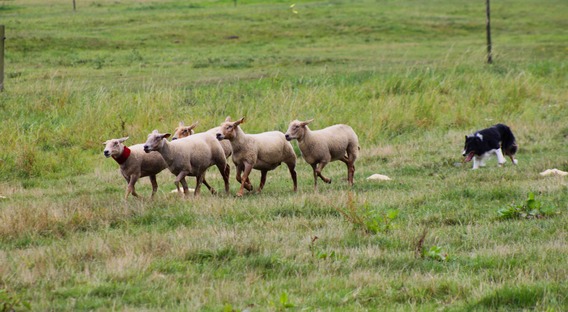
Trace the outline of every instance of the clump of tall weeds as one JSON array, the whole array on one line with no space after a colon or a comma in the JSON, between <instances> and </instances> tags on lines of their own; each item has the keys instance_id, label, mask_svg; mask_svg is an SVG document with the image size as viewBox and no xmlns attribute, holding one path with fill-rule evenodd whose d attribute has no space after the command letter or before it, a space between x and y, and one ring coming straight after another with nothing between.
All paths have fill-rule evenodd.
<instances>
[{"instance_id":1,"label":"clump of tall weeds","mask_svg":"<svg viewBox=\"0 0 568 312\"><path fill-rule=\"evenodd\" d=\"M514 204L507 206L509 207L502 208L497 211L499 219L505 220L512 219L540 219L544 218L549 217L558 213L553 206L544 206L542 202L536 199L534 193L530 192L526 201L520 204Z\"/></svg>"},{"instance_id":2,"label":"clump of tall weeds","mask_svg":"<svg viewBox=\"0 0 568 312\"><path fill-rule=\"evenodd\" d=\"M336 210L350 223L357 229L361 230L367 234L389 233L395 226L393 221L397 219L399 211L394 209L390 209L385 211L373 206L366 201L362 204L356 203L351 192L349 192L346 207L336 207Z\"/></svg>"}]
</instances>

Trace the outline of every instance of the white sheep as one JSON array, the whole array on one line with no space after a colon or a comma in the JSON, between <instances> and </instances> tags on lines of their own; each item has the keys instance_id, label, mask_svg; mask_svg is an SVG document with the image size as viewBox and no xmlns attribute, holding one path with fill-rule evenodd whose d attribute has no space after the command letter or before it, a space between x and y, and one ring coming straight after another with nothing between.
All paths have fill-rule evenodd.
<instances>
[{"instance_id":1,"label":"white sheep","mask_svg":"<svg viewBox=\"0 0 568 312\"><path fill-rule=\"evenodd\" d=\"M179 122L179 126L175 129L172 136L172 140L180 139L194 134L194 130L198 124L198 121L189 126L185 126L183 122ZM225 154L226 158L230 157L232 154L232 150L230 142L225 140L219 142L222 147ZM220 127L215 127L204 132L213 135L211 136L216 136L216 133L219 132Z\"/></svg>"},{"instance_id":2,"label":"white sheep","mask_svg":"<svg viewBox=\"0 0 568 312\"><path fill-rule=\"evenodd\" d=\"M236 175L236 179L241 185L240 190L235 194L239 197L243 195L244 188L251 191L253 187L248 176L253 168L261 171L261 179L258 192L261 192L266 181L267 172L276 168L283 162L287 165L293 181L293 186L294 192L297 191L297 178L295 169L296 163L296 157L292 145L286 141L283 133L278 131L274 131L255 134L247 134L238 126L244 122L244 117L232 123L229 116L221 125L219 131L216 135L218 140L228 140L231 144L233 154L232 158L237 170Z\"/></svg>"},{"instance_id":3,"label":"white sheep","mask_svg":"<svg viewBox=\"0 0 568 312\"><path fill-rule=\"evenodd\" d=\"M350 126L342 124L335 125L319 130L311 131L307 125L313 121L313 119L306 121L301 121L295 120L290 123L285 136L288 141L297 139L299 147L306 162L312 166L314 177L314 190L317 190L317 178L320 177L325 183L331 183L331 179L324 177L321 172L327 164L333 161L339 160L345 163L348 169L348 183L352 187L355 170L355 162L357 158L359 149L358 137Z\"/></svg>"},{"instance_id":4,"label":"white sheep","mask_svg":"<svg viewBox=\"0 0 568 312\"><path fill-rule=\"evenodd\" d=\"M189 126L185 126L184 122L179 122L179 126L175 129L171 138L172 141L193 135L195 133L194 130L198 124L198 121ZM232 154L232 150L230 144L230 142L226 141L221 141L220 144L223 149L226 159ZM204 176L203 183L214 195L217 192L210 186L205 177ZM217 131L218 127L217 127L204 132L214 136L215 136ZM227 162L226 169L230 176L230 166Z\"/></svg>"},{"instance_id":5,"label":"white sheep","mask_svg":"<svg viewBox=\"0 0 568 312\"><path fill-rule=\"evenodd\" d=\"M125 200L131 192L133 196L138 196L135 190L135 184L139 178L149 176L153 189L151 197L153 198L158 189L158 185L156 179L156 175L166 168L167 164L159 153L155 152L149 153L144 153L143 144L139 144L128 147L122 143L128 139L128 137L117 139L112 139L105 142L104 154L107 158L111 157L119 164L121 173L128 183L125 196Z\"/></svg>"},{"instance_id":6,"label":"white sheep","mask_svg":"<svg viewBox=\"0 0 568 312\"><path fill-rule=\"evenodd\" d=\"M204 133L197 134L170 142L166 139L172 135L170 133L162 134L155 130L148 135L148 139L144 145L144 151L148 153L152 151L156 151L160 153L165 161L170 172L176 176L175 182L178 193L181 193L179 186L180 181L183 187L183 192L186 196L190 191L185 180L185 176L196 176L196 182L194 195L199 196L201 183L204 181L206 170L213 165L217 166L224 180L225 192L229 194L229 173L227 169L226 159L220 144L212 135Z\"/></svg>"}]
</instances>

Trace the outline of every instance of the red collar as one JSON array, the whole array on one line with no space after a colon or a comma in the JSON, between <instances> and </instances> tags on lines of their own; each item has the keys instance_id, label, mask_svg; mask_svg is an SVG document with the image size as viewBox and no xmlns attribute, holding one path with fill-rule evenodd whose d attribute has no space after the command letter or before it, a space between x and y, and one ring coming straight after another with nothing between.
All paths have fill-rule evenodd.
<instances>
[{"instance_id":1,"label":"red collar","mask_svg":"<svg viewBox=\"0 0 568 312\"><path fill-rule=\"evenodd\" d=\"M131 153L131 150L126 146L124 146L124 149L121 155L118 157L117 158L113 157L114 160L119 164L123 164L129 157Z\"/></svg>"}]
</instances>

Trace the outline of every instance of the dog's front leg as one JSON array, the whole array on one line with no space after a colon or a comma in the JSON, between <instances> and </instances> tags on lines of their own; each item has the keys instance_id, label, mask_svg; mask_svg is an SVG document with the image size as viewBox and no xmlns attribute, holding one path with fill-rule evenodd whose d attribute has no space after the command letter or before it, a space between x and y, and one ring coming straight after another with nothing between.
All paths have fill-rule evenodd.
<instances>
[{"instance_id":1,"label":"dog's front leg","mask_svg":"<svg viewBox=\"0 0 568 312\"><path fill-rule=\"evenodd\" d=\"M478 169L482 160L480 157L476 156L474 156L473 159L473 166L472 170L474 170Z\"/></svg>"}]
</instances>

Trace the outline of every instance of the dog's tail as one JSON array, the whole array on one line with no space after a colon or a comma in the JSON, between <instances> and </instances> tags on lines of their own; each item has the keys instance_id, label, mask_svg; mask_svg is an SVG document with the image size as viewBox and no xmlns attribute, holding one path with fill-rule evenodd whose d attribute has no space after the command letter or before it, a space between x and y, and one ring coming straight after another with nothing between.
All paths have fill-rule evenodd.
<instances>
[{"instance_id":1,"label":"dog's tail","mask_svg":"<svg viewBox=\"0 0 568 312\"><path fill-rule=\"evenodd\" d=\"M510 128L507 126L503 124L497 124L496 126L498 129L501 135L502 143L502 148L505 154L508 155L515 155L518 149L518 145L516 144L516 140Z\"/></svg>"}]
</instances>

